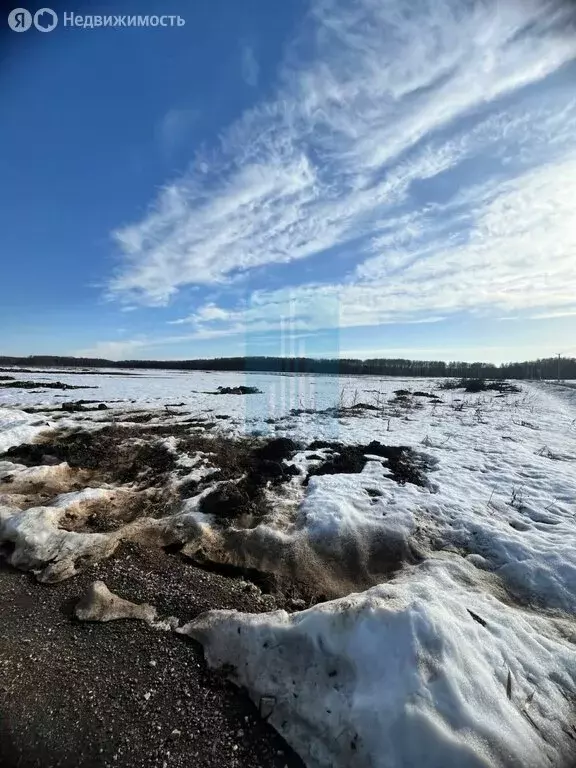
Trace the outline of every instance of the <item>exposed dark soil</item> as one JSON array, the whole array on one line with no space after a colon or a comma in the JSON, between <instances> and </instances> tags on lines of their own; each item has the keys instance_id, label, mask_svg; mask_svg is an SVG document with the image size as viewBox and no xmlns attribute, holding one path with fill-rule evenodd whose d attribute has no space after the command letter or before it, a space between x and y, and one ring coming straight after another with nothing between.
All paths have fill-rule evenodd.
<instances>
[{"instance_id":1,"label":"exposed dark soil","mask_svg":"<svg viewBox=\"0 0 576 768\"><path fill-rule=\"evenodd\" d=\"M289 438L265 439L253 437L238 438L175 430L173 425L166 426L177 439L178 454L168 449L147 426L109 426L96 431L59 431L45 435L42 442L13 447L3 457L30 466L66 461L72 469L57 475L53 489L37 482L35 486L18 488L4 480L4 493L21 494L16 504L22 508L46 504L55 494L105 483L118 488L111 496L90 500L69 509L60 526L71 531L111 531L140 517L163 517L179 510L182 500L203 493L198 508L217 523L212 539L191 541L185 536L166 541L169 552L182 554L204 568L212 568L220 574L254 574L275 584L275 593L317 601L325 594L334 597L377 583L378 576L391 573L404 562L411 562L414 556L401 541L373 540L371 552L352 539L338 555L323 549L321 543L296 543L263 538L257 525L273 512L270 491L282 497L282 487L301 471L289 460L304 447ZM396 482L425 485L425 471L429 468L425 457L403 446L387 446L375 441L362 446L347 446L336 442L314 441L307 449L316 452L317 462L300 481L305 487L313 475L361 472L370 456L380 457ZM204 463L207 473L203 479L173 483L179 474L185 477L189 469L177 465L177 455L190 455ZM367 486L366 493L376 500L379 492Z\"/></svg>"},{"instance_id":2,"label":"exposed dark soil","mask_svg":"<svg viewBox=\"0 0 576 768\"><path fill-rule=\"evenodd\" d=\"M519 385L513 384L509 382L489 382L485 389L496 391L502 393L520 393L522 389Z\"/></svg>"},{"instance_id":3,"label":"exposed dark soil","mask_svg":"<svg viewBox=\"0 0 576 768\"><path fill-rule=\"evenodd\" d=\"M159 415L148 411L147 413L127 413L123 418L127 421L132 423L143 424L150 422L153 418L157 418Z\"/></svg>"},{"instance_id":4,"label":"exposed dark soil","mask_svg":"<svg viewBox=\"0 0 576 768\"><path fill-rule=\"evenodd\" d=\"M42 373L46 374L65 375L91 375L114 376L135 376L146 377L147 374L121 371L107 371L96 369L82 369L82 370L74 368L69 370L63 369L43 369ZM13 373L33 373L38 374L40 371L27 368L0 368L0 372Z\"/></svg>"},{"instance_id":5,"label":"exposed dark soil","mask_svg":"<svg viewBox=\"0 0 576 768\"><path fill-rule=\"evenodd\" d=\"M309 446L309 450L328 449L332 452L321 464L311 467L305 481L306 485L312 476L319 475L345 473L358 473L362 471L368 460L366 455L374 455L386 459L385 465L391 472L393 479L400 484L411 483L422 487L427 482L423 471L427 468L425 459L410 448L403 446L386 446L376 440L364 446L351 446L336 442L316 441Z\"/></svg>"},{"instance_id":6,"label":"exposed dark soil","mask_svg":"<svg viewBox=\"0 0 576 768\"><path fill-rule=\"evenodd\" d=\"M339 418L341 417L360 416L366 411L382 411L381 407L363 402L359 402L349 406L337 406L319 410L313 408L303 409L299 408L291 409L290 416L311 415L324 415ZM274 423L274 418L269 423Z\"/></svg>"},{"instance_id":7,"label":"exposed dark soil","mask_svg":"<svg viewBox=\"0 0 576 768\"><path fill-rule=\"evenodd\" d=\"M80 401L74 401L62 403L61 410L68 412L76 412L83 411L88 412L106 410L109 408L106 404L101 402L94 407L86 407L86 404L94 401L78 400Z\"/></svg>"},{"instance_id":8,"label":"exposed dark soil","mask_svg":"<svg viewBox=\"0 0 576 768\"><path fill-rule=\"evenodd\" d=\"M269 512L265 487L279 487L300 471L289 462L303 446L290 439L239 438L190 432L191 425L146 425L126 427L110 425L96 431L64 430L44 434L40 442L11 448L3 457L30 466L68 461L72 489L102 482L120 486L112 496L69 507L59 525L70 531L111 531L139 517L159 517L173 511L180 499L221 482L204 496L200 508L220 522L217 536L196 543L185 537L141 546L122 544L113 558L88 566L72 580L48 586L0 565L0 767L5 768L110 768L230 767L235 768L301 768L302 763L260 716L245 694L205 668L201 649L187 638L126 621L91 625L73 621L73 603L96 578L122 597L155 605L162 617L175 616L184 622L211 608L232 608L245 611L294 610L382 582L405 563L416 563L421 556L412 544L388 534L360 543L351 536L335 553L320 542L286 542L280 537L264 538L256 524ZM425 459L409 449L373 442L361 447L317 441L308 446L321 463L307 475L361 471L370 455L380 456L398 482L424 483ZM204 480L177 489L167 481L187 468L178 468L177 457L156 437L159 433L176 436L179 454L203 455L214 472ZM380 492L367 482L366 493L376 505ZM50 488L40 487L26 490L42 498Z\"/></svg>"},{"instance_id":9,"label":"exposed dark soil","mask_svg":"<svg viewBox=\"0 0 576 768\"><path fill-rule=\"evenodd\" d=\"M377 411L381 409L378 406L366 403L360 402L353 405L348 408L342 410L349 411L366 410L373 411Z\"/></svg>"},{"instance_id":10,"label":"exposed dark soil","mask_svg":"<svg viewBox=\"0 0 576 768\"><path fill-rule=\"evenodd\" d=\"M335 409L316 410L312 408L304 409L299 408L295 408L290 410L290 415L295 416L304 415L321 414L331 412ZM273 423L275 420L272 420Z\"/></svg>"},{"instance_id":11,"label":"exposed dark soil","mask_svg":"<svg viewBox=\"0 0 576 768\"><path fill-rule=\"evenodd\" d=\"M253 452L257 460L280 461L284 459L290 459L301 447L298 443L288 438L280 437L271 440L262 445Z\"/></svg>"},{"instance_id":12,"label":"exposed dark soil","mask_svg":"<svg viewBox=\"0 0 576 768\"><path fill-rule=\"evenodd\" d=\"M214 394L227 395L231 394L236 395L261 394L262 392L256 387L247 386L227 387L220 386Z\"/></svg>"},{"instance_id":13,"label":"exposed dark soil","mask_svg":"<svg viewBox=\"0 0 576 768\"><path fill-rule=\"evenodd\" d=\"M42 463L46 454L68 463L71 467L91 470L96 478L102 482L137 483L147 486L164 484L167 474L175 467L175 458L165 446L156 441L143 441L137 431L115 426L107 426L97 431L56 432L43 442L31 444L24 444L9 449L3 456L8 459L29 466L35 466Z\"/></svg>"},{"instance_id":14,"label":"exposed dark soil","mask_svg":"<svg viewBox=\"0 0 576 768\"><path fill-rule=\"evenodd\" d=\"M302 768L302 763L275 731L262 720L248 696L205 668L201 647L187 638L153 629L139 622L121 621L99 624L79 623L71 618L74 603L94 579L102 579L116 593L133 601L154 603L163 615L174 615L186 621L210 608L234 608L255 613L271 609L270 599L248 582L204 571L160 551L126 547L114 558L91 568L72 580L49 587L0 564L0 765L4 768L216 768Z\"/></svg>"},{"instance_id":15,"label":"exposed dark soil","mask_svg":"<svg viewBox=\"0 0 576 768\"><path fill-rule=\"evenodd\" d=\"M27 413L53 413L59 411L63 411L70 410L66 407L68 404L86 406L95 406L93 407L81 408L77 410L93 411L94 410L106 410L110 407L98 399L83 399L81 400L73 401L54 406L33 406L23 407L20 409ZM126 402L125 400L107 400L106 403L115 403ZM55 395L55 397L67 397L64 395ZM99 408L96 406L105 406L105 408L101 407Z\"/></svg>"},{"instance_id":16,"label":"exposed dark soil","mask_svg":"<svg viewBox=\"0 0 576 768\"><path fill-rule=\"evenodd\" d=\"M201 504L201 510L214 516L224 524L236 519L250 528L270 512L263 492L267 483L280 484L299 472L297 468L284 462L300 449L297 443L284 437L267 441L256 439L238 439L217 436L212 438L203 433L191 434L188 427L182 427L179 435L173 424L162 427L126 427L110 425L99 430L55 431L40 442L13 447L2 455L5 459L28 466L49 465L66 461L71 468L90 472L90 485L105 483L127 486L147 493L139 497L121 513L108 514L107 502L98 502L93 512L83 519L88 530L112 530L138 516L158 517L172 512L178 499L191 497L217 480L224 482L205 496ZM178 436L180 452L193 456L203 452L214 470L204 481L189 481L181 485L177 498L168 488L169 475L187 470L177 468L177 457L155 437L162 434ZM72 520L70 530L76 530L76 521ZM31 494L34 489L25 489Z\"/></svg>"},{"instance_id":17,"label":"exposed dark soil","mask_svg":"<svg viewBox=\"0 0 576 768\"><path fill-rule=\"evenodd\" d=\"M491 381L483 379L471 379L463 378L459 380L446 380L439 385L439 389L446 390L462 389L466 392L471 393L478 393L486 391L495 391L501 393L518 393L522 391L520 386L507 381Z\"/></svg>"},{"instance_id":18,"label":"exposed dark soil","mask_svg":"<svg viewBox=\"0 0 576 768\"><path fill-rule=\"evenodd\" d=\"M53 389L66 390L89 389L99 388L95 386L73 385L67 384L60 382L45 382L23 381L16 381L4 381L0 382L0 387L8 388L29 389Z\"/></svg>"},{"instance_id":19,"label":"exposed dark soil","mask_svg":"<svg viewBox=\"0 0 576 768\"><path fill-rule=\"evenodd\" d=\"M203 513L212 515L222 523L229 523L243 515L252 516L256 513L259 519L267 511L261 488L244 480L237 483L231 482L221 485L203 497L200 503L200 509Z\"/></svg>"},{"instance_id":20,"label":"exposed dark soil","mask_svg":"<svg viewBox=\"0 0 576 768\"><path fill-rule=\"evenodd\" d=\"M399 394L389 400L390 403L394 405L398 405L402 406L411 407L415 404L413 402L411 399L410 394Z\"/></svg>"},{"instance_id":21,"label":"exposed dark soil","mask_svg":"<svg viewBox=\"0 0 576 768\"><path fill-rule=\"evenodd\" d=\"M280 484L299 472L295 466L284 463L284 459L290 459L300 448L296 442L286 438L277 438L264 443L257 441L248 443L244 440L229 441L225 439L218 442L218 451L214 462L219 468L218 473L210 476L209 480L229 480L203 497L200 506L202 512L213 515L224 524L239 518L244 518L244 526L249 527L256 524L270 511L264 495L264 489L268 483ZM192 490L197 491L201 486L197 483Z\"/></svg>"},{"instance_id":22,"label":"exposed dark soil","mask_svg":"<svg viewBox=\"0 0 576 768\"><path fill-rule=\"evenodd\" d=\"M111 484L124 487L132 493L123 495L124 509L107 501L94 501L88 513L63 524L71 530L111 531L138 517L161 517L174 512L179 501L206 491L199 504L200 511L211 516L224 527L233 522L243 528L253 528L272 512L265 490L288 482L300 470L289 461L303 447L289 438L266 440L258 438L237 438L216 435L212 437L202 431L191 433L186 425L144 426L130 427L110 425L98 430L56 431L37 443L19 445L8 450L3 458L29 466L36 466L67 462L71 469L88 474L90 485ZM312 476L343 473L360 473L371 455L381 457L396 482L425 486L427 464L423 456L404 446L390 446L374 441L366 445L346 445L336 442L314 441L307 450L329 449L329 455L316 455L319 463L312 466L303 482L305 487ZM154 438L163 434L177 436L179 453L193 457L202 456L209 471L203 479L184 481L177 489L168 479L186 474L186 468L177 466L177 457L165 444ZM39 503L47 503L40 487L22 489L27 494L39 493Z\"/></svg>"},{"instance_id":23,"label":"exposed dark soil","mask_svg":"<svg viewBox=\"0 0 576 768\"><path fill-rule=\"evenodd\" d=\"M66 530L92 533L96 532L103 533L117 530L123 526L140 518L158 518L163 517L176 511L177 501L166 489L158 488L121 492L116 496L109 499L100 499L84 502L80 510L70 507L59 521L59 528Z\"/></svg>"}]
</instances>

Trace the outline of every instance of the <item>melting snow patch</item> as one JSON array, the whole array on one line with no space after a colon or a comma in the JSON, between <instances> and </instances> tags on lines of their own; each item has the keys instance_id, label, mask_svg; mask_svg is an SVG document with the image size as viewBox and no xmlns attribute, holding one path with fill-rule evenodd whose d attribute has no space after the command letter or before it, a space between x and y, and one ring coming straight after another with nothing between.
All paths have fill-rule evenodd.
<instances>
[{"instance_id":1,"label":"melting snow patch","mask_svg":"<svg viewBox=\"0 0 576 768\"><path fill-rule=\"evenodd\" d=\"M13 446L33 440L38 433L50 426L46 421L38 420L38 417L20 410L0 408L0 453L3 453Z\"/></svg>"},{"instance_id":2,"label":"melting snow patch","mask_svg":"<svg viewBox=\"0 0 576 768\"><path fill-rule=\"evenodd\" d=\"M150 623L154 622L156 615L156 609L148 604L137 604L122 598L112 593L103 581L95 581L76 605L75 614L79 620L105 622L121 619L137 619Z\"/></svg>"},{"instance_id":3,"label":"melting snow patch","mask_svg":"<svg viewBox=\"0 0 576 768\"><path fill-rule=\"evenodd\" d=\"M65 513L66 507L36 507L23 511L0 506L0 542L9 553L8 558L10 564L21 569L34 571L42 582L56 582L68 578L76 573L78 563L94 562L109 556L118 545L118 537L108 534L93 533L87 534L61 530L58 526L61 518Z\"/></svg>"},{"instance_id":4,"label":"melting snow patch","mask_svg":"<svg viewBox=\"0 0 576 768\"><path fill-rule=\"evenodd\" d=\"M210 611L179 630L202 642L209 666L229 670L233 681L247 688L255 703L267 702L270 721L311 768L346 768L355 766L448 768L565 765L575 742L566 735L573 712L568 701L576 692L576 649L557 635L550 621L504 605L478 584L478 571L461 561L429 561L390 583L291 615L283 611L257 615L225 611Z\"/></svg>"},{"instance_id":5,"label":"melting snow patch","mask_svg":"<svg viewBox=\"0 0 576 768\"><path fill-rule=\"evenodd\" d=\"M60 494L51 504L51 506L62 508L67 508L78 505L88 501L106 500L112 497L116 491L113 489L89 488L82 489L84 490Z\"/></svg>"}]
</instances>

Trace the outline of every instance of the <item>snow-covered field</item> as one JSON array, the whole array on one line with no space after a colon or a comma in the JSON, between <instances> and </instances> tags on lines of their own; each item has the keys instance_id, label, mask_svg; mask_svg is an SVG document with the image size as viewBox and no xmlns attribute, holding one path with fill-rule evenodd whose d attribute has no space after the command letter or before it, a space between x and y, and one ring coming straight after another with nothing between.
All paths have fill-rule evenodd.
<instances>
[{"instance_id":1,"label":"snow-covered field","mask_svg":"<svg viewBox=\"0 0 576 768\"><path fill-rule=\"evenodd\" d=\"M71 468L61 463L31 467L0 457L0 541L14 564L37 571L46 580L71 576L82 561L111 555L121 538L155 536L165 544L178 530L190 549L216 540L220 549L236 542L295 559L302 571L335 561L355 560L347 589L335 588L336 599L290 614L279 610L261 616L212 611L180 629L203 642L209 664L226 667L310 767L331 766L567 766L576 763L576 388L552 384L521 382L521 392L442 390L440 380L366 377L333 377L193 372L132 372L127 376L37 371L13 374L19 381L56 382L89 388L76 390L0 388L0 451L31 440L45 430L125 425L161 426L165 431L155 438L176 456L178 471L171 483L204 482L211 473L210 451L191 455L181 448L182 429L198 429L195 419L209 421L209 436L287 437L299 444L288 462L299 470L285 482L265 488L270 513L244 531L239 523L225 532L202 508L202 499L219 481L185 499L169 518L136 521L110 532L63 530L62 515L118 491L108 483L70 493L64 481ZM332 456L330 445L312 445L314 441L365 447L361 470L316 474L312 471ZM424 480L402 482L380 447L405 446ZM40 507L20 502L31 483L52 482L53 492ZM218 387L257 387L261 394L217 394ZM93 400L76 412L61 411L62 403Z\"/></svg>"}]
</instances>

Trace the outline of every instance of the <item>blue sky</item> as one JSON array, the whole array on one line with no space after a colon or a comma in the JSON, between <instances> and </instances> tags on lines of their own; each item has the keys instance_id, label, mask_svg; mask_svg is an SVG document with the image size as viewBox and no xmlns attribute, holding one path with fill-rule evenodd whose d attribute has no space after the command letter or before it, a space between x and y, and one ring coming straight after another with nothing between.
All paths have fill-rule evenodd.
<instances>
[{"instance_id":1,"label":"blue sky","mask_svg":"<svg viewBox=\"0 0 576 768\"><path fill-rule=\"evenodd\" d=\"M67 9L82 13L177 13L187 20L184 27L83 29L58 27L51 33L11 33L0 76L3 109L0 124L0 243L2 282L0 354L84 354L114 358L173 358L246 354L377 356L501 361L576 352L576 38L572 4L558 1L390 0L220 0L160 3L147 0Z\"/></svg>"}]
</instances>

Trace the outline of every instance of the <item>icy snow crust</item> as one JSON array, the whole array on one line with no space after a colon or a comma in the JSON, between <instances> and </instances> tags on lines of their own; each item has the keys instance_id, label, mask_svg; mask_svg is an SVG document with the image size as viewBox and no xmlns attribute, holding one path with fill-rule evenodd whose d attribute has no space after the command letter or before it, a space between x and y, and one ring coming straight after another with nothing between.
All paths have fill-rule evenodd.
<instances>
[{"instance_id":1,"label":"icy snow crust","mask_svg":"<svg viewBox=\"0 0 576 768\"><path fill-rule=\"evenodd\" d=\"M0 408L0 454L6 451L11 447L26 442L32 441L40 431L49 426L49 422L35 416L13 408ZM6 393L0 392L0 405L4 400L3 395Z\"/></svg>"},{"instance_id":2,"label":"icy snow crust","mask_svg":"<svg viewBox=\"0 0 576 768\"><path fill-rule=\"evenodd\" d=\"M283 611L258 616L214 610L181 629L205 645L207 661L213 666L233 665L233 679L248 689L256 703L271 700L271 723L298 749L308 766L344 768L351 766L432 766L440 768L471 766L537 766L564 764L573 746L562 729L574 714L560 690L574 690L576 679L574 646L558 639L546 621L501 604L493 596L464 588L461 582L474 578L467 564L430 562L387 584L289 616Z\"/></svg>"},{"instance_id":3,"label":"icy snow crust","mask_svg":"<svg viewBox=\"0 0 576 768\"><path fill-rule=\"evenodd\" d=\"M209 612L182 630L203 641L209 664L235 668L231 678L242 685L309 766L438 766L565 766L574 765L576 673L576 388L522 382L522 393L502 395L439 390L437 380L153 372L129 377L38 372L17 377L99 387L71 392L0 389L0 448L31 440L45 426L47 415L23 413L23 406L51 407L84 397L108 403L110 411L59 415L58 425L93 429L112 420L130 425L130 416L148 408L158 414L158 423L180 423L194 415L205 418L230 417L217 423L219 432L291 437L306 445L315 440L411 446L425 457L428 466L426 487L398 484L375 455L361 473L313 476L305 488L298 476L286 487L289 498L277 499L275 516L249 533L282 543L307 539L337 554L351 541L366 551L376 539L418 557L384 584L290 615L280 611L256 616L229 612ZM58 522L69 506L83 504L102 488L62 495L47 506L28 509L0 508L0 541L12 542L11 561L49 581L72 575L82 562L110 555L122 537L169 537L177 529L192 537L211 535L211 521L197 512L197 499L187 499L179 513L166 521L140 521L111 534L62 531ZM179 463L195 479L210 477L206 457L181 457ZM15 482L27 472L62 473L62 466L27 469L0 460L0 473L11 473ZM322 448L297 454L293 461L305 473L325 452ZM256 386L263 393L245 396L214 394L219 386ZM432 393L442 400L410 395L407 402L394 400L395 389ZM359 403L371 404L381 410L349 410ZM177 441L165 438L168 449L178 452Z\"/></svg>"}]
</instances>

